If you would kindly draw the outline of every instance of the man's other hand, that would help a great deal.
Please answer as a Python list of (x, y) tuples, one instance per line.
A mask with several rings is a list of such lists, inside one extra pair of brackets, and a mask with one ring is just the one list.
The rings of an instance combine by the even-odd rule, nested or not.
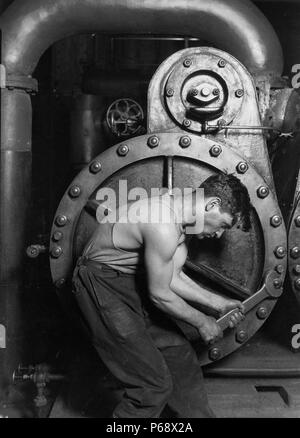
[(203, 314), (203, 319), (201, 319), (201, 322), (198, 327), (198, 331), (205, 344), (209, 344), (210, 345), (221, 339), (223, 337), (223, 333), (221, 329), (216, 322), (216, 319), (210, 316), (205, 315), (205, 317)]
[(236, 327), (245, 317), (244, 314), (244, 307), (243, 303), (237, 300), (234, 300), (222, 298), (220, 300), (219, 307), (219, 311), (220, 317), (224, 315), (232, 310), (236, 309), (236, 311), (231, 315), (229, 323), (229, 327), (232, 328)]

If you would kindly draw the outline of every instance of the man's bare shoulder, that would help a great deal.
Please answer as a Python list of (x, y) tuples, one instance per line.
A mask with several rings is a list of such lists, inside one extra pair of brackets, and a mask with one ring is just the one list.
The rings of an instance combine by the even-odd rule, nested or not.
[(179, 239), (178, 228), (177, 230), (176, 224), (146, 223), (148, 224), (140, 224), (141, 228), (141, 232), (143, 239), (144, 245), (152, 248), (161, 253), (173, 255), (178, 247)]

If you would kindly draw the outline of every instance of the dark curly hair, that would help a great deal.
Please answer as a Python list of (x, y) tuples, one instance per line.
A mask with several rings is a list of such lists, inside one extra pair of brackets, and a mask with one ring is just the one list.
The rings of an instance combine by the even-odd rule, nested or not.
[(248, 191), (242, 182), (235, 176), (231, 174), (220, 173), (209, 177), (201, 184), (200, 188), (204, 189), (204, 193), (205, 197), (217, 197), (221, 199), (221, 204), (220, 209), (224, 212), (226, 212), (232, 215), (234, 220), (243, 231), (247, 231), (251, 228), (250, 213), (252, 208)]

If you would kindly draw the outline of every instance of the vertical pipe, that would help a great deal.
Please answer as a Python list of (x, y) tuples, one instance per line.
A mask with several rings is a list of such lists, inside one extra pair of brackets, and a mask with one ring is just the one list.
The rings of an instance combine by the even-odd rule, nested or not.
[(168, 156), (167, 159), (167, 175), (168, 193), (171, 194), (172, 194), (173, 190), (173, 158), (172, 156)]
[[(6, 328), (6, 349), (0, 349), (0, 385), (5, 386), (7, 382), (11, 381), (12, 372), (18, 363), (21, 351), (24, 347), (24, 326), (21, 303), (21, 298), (24, 293), (23, 273), (25, 252), (24, 247), (28, 222), (28, 212), (30, 204), (31, 182), (31, 120), (32, 116), (30, 96), (25, 92), (17, 89), (11, 90), (1, 89), (1, 147), (0, 170), (0, 260), (0, 323)], [(0, 386), (0, 394), (4, 394)]]

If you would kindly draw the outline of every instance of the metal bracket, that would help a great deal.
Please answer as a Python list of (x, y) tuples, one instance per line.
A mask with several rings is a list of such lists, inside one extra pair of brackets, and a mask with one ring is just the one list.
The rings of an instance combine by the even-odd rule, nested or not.
[(8, 90), (13, 91), (14, 89), (18, 89), (23, 90), (30, 94), (38, 92), (38, 84), (37, 80), (31, 77), (27, 76), (19, 75), (7, 74), (6, 77), (6, 82), (5, 86)]

